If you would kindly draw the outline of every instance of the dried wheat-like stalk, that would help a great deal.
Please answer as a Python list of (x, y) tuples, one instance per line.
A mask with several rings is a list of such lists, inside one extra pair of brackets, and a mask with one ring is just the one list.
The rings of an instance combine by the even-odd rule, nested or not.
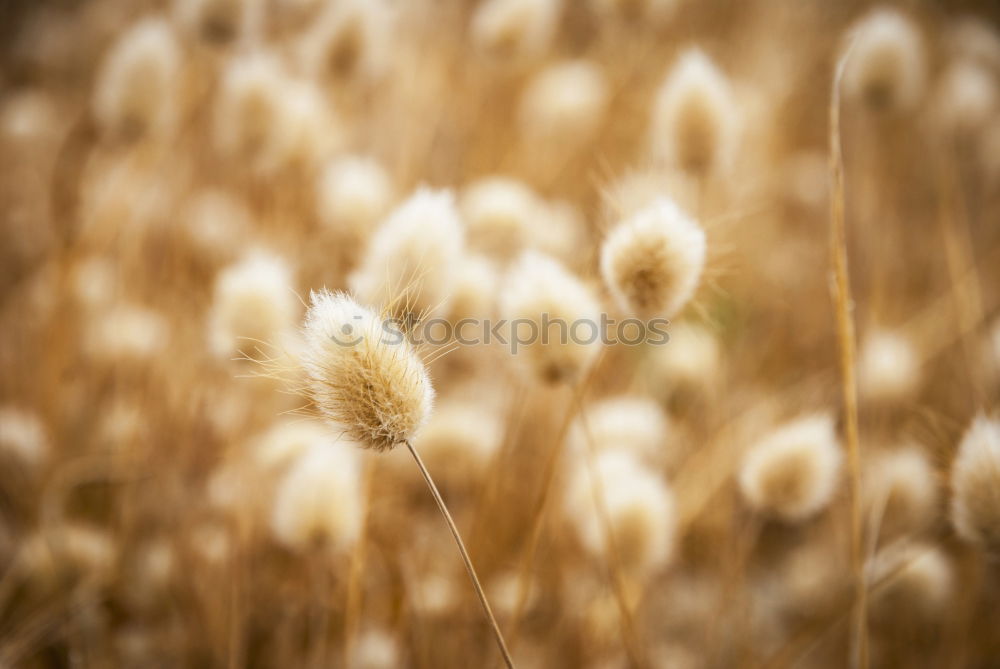
[(851, 666), (866, 669), (868, 664), (867, 624), (866, 620), (867, 588), (863, 567), (863, 532), (860, 494), (861, 476), (856, 369), (856, 353), (855, 330), (849, 281), (844, 202), (844, 180), (840, 128), (840, 85), (851, 50), (849, 46), (838, 62), (833, 81), (829, 114), (830, 121), (829, 136), (830, 151), (829, 160), (831, 191), (831, 255), (834, 271), (834, 298), (837, 321), (837, 336), (840, 348), (840, 362), (844, 408), (850, 496), (851, 556), (855, 582), (855, 596), (852, 632)]

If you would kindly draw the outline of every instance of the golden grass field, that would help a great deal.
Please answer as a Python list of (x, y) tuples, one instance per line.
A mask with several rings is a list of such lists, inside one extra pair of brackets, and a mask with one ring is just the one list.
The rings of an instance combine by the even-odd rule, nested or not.
[[(992, 2), (809, 2), (793, 0), (6, 0), (0, 16), (0, 668), (501, 668), (543, 669), (886, 668), (1000, 668), (1000, 9)], [(629, 320), (633, 342), (582, 339), (564, 325)]]

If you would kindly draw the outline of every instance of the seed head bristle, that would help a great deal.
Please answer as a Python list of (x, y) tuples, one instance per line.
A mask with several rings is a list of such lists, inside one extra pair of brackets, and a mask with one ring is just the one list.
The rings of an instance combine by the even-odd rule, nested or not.
[(321, 414), (363, 447), (378, 451), (386, 451), (411, 438), (427, 419), (433, 403), (434, 393), (427, 371), (408, 340), (398, 331), (387, 326), (388, 321), (369, 309), (361, 306), (345, 293), (312, 292), (304, 327), (305, 347), (301, 360), (308, 379), (308, 392)]
[(614, 228), (605, 241), (601, 251), (601, 271), (606, 284), (621, 308), (642, 317), (662, 316), (671, 317), (682, 308), (694, 292), (700, 279), (706, 256), (706, 240), (704, 231), (671, 201), (662, 198)]

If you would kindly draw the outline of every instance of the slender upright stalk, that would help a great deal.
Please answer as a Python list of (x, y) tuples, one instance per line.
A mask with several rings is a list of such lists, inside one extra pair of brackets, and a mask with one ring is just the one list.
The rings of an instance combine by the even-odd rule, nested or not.
[(868, 669), (868, 646), (866, 612), (867, 588), (863, 565), (863, 530), (860, 497), (860, 452), (858, 418), (858, 400), (856, 374), (856, 343), (849, 278), (844, 205), (844, 173), (840, 131), (840, 84), (850, 51), (849, 47), (838, 62), (833, 81), (830, 106), (829, 163), (831, 187), (831, 257), (834, 270), (834, 295), (840, 356), (850, 490), (851, 557), (855, 583), (855, 596), (852, 625), (850, 666), (860, 669)]
[(377, 462), (373, 460), (366, 463), (363, 479), (363, 504), (361, 532), (350, 557), (346, 590), (346, 601), (344, 619), (344, 637), (343, 652), (345, 666), (350, 666), (362, 603), (362, 569), (365, 559), (368, 537), (369, 515), (371, 507), (372, 486)]
[(445, 503), (422, 460), (411, 443), (407, 439), (405, 443), (416, 462), (435, 500), (442, 515), (446, 521), (458, 547), (466, 569), (478, 596), (506, 665), (510, 669), (514, 669), (514, 664), (486, 596), (458, 530)]

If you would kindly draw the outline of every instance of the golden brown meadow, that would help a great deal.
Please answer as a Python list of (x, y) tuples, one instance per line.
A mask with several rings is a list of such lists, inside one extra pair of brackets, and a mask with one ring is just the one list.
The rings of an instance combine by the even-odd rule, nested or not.
[[(501, 667), (501, 657), (451, 536), (404, 444), (422, 457), (448, 505), (516, 666), (669, 669), (729, 667), (1000, 667), (1000, 414), (1000, 15), (992, 3), (627, 0), (117, 0), (10, 2), (0, 6), (0, 667)], [(566, 320), (669, 318), (670, 341), (662, 346), (535, 341), (512, 355), (503, 345), (376, 343), (371, 337), (389, 316), (420, 333), (416, 319), (541, 319), (542, 314)], [(330, 343), (350, 323), (366, 338), (352, 349)]]

